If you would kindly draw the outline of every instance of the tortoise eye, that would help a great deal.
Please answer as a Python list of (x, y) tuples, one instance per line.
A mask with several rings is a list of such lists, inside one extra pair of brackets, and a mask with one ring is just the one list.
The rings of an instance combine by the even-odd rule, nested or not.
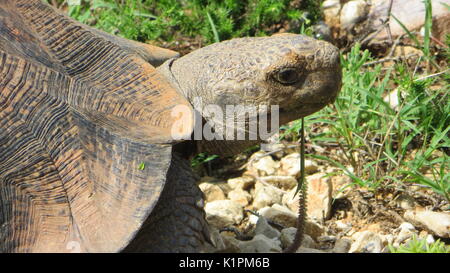
[(295, 83), (300, 79), (298, 71), (294, 68), (284, 68), (276, 73), (274, 76), (275, 80), (276, 80), (281, 83), (287, 85), (291, 85)]

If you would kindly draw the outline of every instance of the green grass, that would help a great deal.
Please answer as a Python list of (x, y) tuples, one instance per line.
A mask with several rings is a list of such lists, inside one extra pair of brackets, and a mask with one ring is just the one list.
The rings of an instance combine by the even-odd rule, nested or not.
[[(442, 49), (447, 57), (447, 67), (438, 67), (431, 49), (431, 5), (429, 0), (424, 0), (426, 10), (423, 42), (411, 32), (407, 31), (408, 36), (423, 53), (424, 58), (419, 60), (417, 66), (427, 67), (419, 76), (417, 71), (401, 61), (392, 66), (385, 68), (380, 64), (373, 66), (364, 65), (374, 60), (369, 51), (361, 49), (357, 43), (348, 54), (340, 56), (343, 69), (343, 86), (340, 94), (334, 105), (306, 118), (307, 128), (315, 128), (319, 124), (328, 128), (326, 132), (308, 134), (311, 141), (320, 146), (335, 144), (341, 152), (337, 155), (325, 154), (308, 156), (327, 161), (338, 168), (352, 179), (354, 184), (374, 190), (385, 187), (395, 187), (407, 184), (418, 184), (431, 189), (450, 203), (450, 161), (449, 156), (450, 140), (449, 136), (450, 124), (450, 75), (448, 69), (450, 58), (450, 36), (446, 41), (447, 48)], [(284, 127), (281, 137), (296, 140), (300, 120)], [(397, 107), (393, 107), (382, 98), (396, 89)], [(430, 72), (429, 63), (433, 64), (434, 73)]]
[[(328, 131), (316, 134), (309, 132), (310, 141), (320, 146), (335, 144), (340, 151), (340, 155), (308, 155), (318, 159), (325, 160), (340, 168), (345, 174), (352, 178), (355, 184), (375, 190), (381, 187), (388, 187), (406, 183), (416, 183), (426, 186), (442, 196), (450, 203), (450, 161), (448, 153), (450, 146), (449, 132), (450, 128), (450, 106), (448, 72), (429, 77), (416, 75), (401, 62), (385, 70), (380, 64), (373, 67), (365, 67), (364, 64), (373, 60), (369, 52), (356, 45), (349, 53), (341, 57), (343, 72), (343, 86), (340, 94), (334, 105), (306, 118), (307, 128), (313, 128), (315, 124), (326, 126)], [(397, 90), (398, 107), (393, 107), (382, 98), (394, 90)], [(283, 136), (295, 135), (300, 123), (295, 121), (291, 126), (285, 128)]]
[[(88, 1), (82, 0), (82, 6), (67, 6), (67, 11), (70, 16), (83, 23), (91, 25), (103, 30), (126, 38), (140, 41), (159, 40), (170, 41), (179, 37), (200, 37), (207, 44), (235, 37), (267, 35), (278, 30), (274, 25), (285, 22), (297, 22), (296, 27), (290, 29), (291, 32), (309, 31), (309, 26), (320, 18), (319, 7), (321, 1), (311, 0), (303, 1), (301, 10), (292, 3), (296, 1), (284, 0), (189, 0), (184, 1), (172, 0), (94, 0)], [(63, 1), (57, 1), (64, 7)]]
[(394, 247), (391, 245), (388, 246), (391, 253), (450, 253), (450, 247), (445, 245), (445, 243), (441, 242), (438, 240), (430, 244), (426, 243), (426, 239), (418, 239), (415, 235), (408, 243), (402, 246), (396, 247)]

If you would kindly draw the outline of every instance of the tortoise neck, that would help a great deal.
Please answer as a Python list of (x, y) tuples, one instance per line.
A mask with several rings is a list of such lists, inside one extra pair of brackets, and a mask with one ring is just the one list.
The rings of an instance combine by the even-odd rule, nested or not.
[(182, 58), (175, 59), (170, 59), (156, 69), (164, 75), (169, 82), (175, 87), (177, 91), (181, 94), (194, 106), (194, 100), (196, 97), (200, 97), (204, 98), (207, 94), (203, 94), (201, 86), (197, 84), (200, 74), (198, 69), (195, 69), (195, 66), (184, 57)]

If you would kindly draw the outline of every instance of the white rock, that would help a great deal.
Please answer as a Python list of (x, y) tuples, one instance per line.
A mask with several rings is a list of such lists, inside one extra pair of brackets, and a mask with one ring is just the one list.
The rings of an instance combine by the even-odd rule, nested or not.
[(336, 221), (335, 222), (336, 228), (339, 230), (344, 230), (348, 229), (352, 227), (352, 224), (351, 223), (347, 223), (342, 220), (338, 220)]
[[(297, 221), (297, 215), (287, 208), (277, 204), (275, 204), (271, 207), (266, 207), (259, 210), (258, 213), (262, 216), (269, 220), (281, 225), (285, 227), (296, 227)], [(317, 239), (323, 232), (323, 227), (316, 223), (311, 221), (305, 221), (305, 234), (310, 235), (313, 239)]]
[[(300, 162), (301, 158), (299, 153), (293, 153), (288, 155), (281, 159), (280, 164), (280, 173), (281, 175), (292, 176), (297, 177), (300, 173)], [(318, 168), (317, 164), (313, 161), (309, 160), (305, 160), (305, 173), (307, 174), (311, 174), (317, 172)]]
[(430, 232), (440, 237), (446, 238), (450, 238), (450, 213), (440, 212), (436, 212), (425, 210), (423, 211), (418, 210), (414, 211), (405, 211), (404, 218), (413, 223), (420, 226), (425, 228)]
[(404, 229), (400, 231), (398, 235), (395, 239), (394, 241), (394, 245), (397, 246), (412, 238), (416, 233), (413, 231), (405, 229)]
[(294, 213), (287, 208), (276, 204), (271, 207), (265, 207), (259, 210), (258, 211), (259, 214), (267, 219), (272, 221), (285, 227), (294, 227), (296, 226), (297, 214)]
[(249, 223), (253, 225), (256, 225), (258, 220), (259, 220), (259, 217), (255, 215), (251, 214), (248, 218)]
[(280, 232), (271, 226), (270, 225), (264, 217), (259, 217), (254, 232), (254, 234), (261, 234), (271, 239), (280, 237)]
[[(352, 182), (351, 178), (346, 175), (334, 175), (331, 177), (331, 181), (333, 190), (333, 198), (336, 199), (340, 199), (348, 197), (350, 193), (351, 193), (353, 188), (349, 186)], [(325, 173), (333, 172), (334, 171), (327, 170)]]
[(242, 176), (244, 177), (239, 177), (230, 179), (229, 178), (227, 182), (229, 186), (233, 189), (241, 189), (246, 190), (253, 186), (255, 182), (255, 179), (252, 177), (246, 176)]
[(288, 227), (290, 228), (285, 228), (281, 231), (281, 235), (280, 238), (283, 249), (289, 246), (293, 243), (297, 229), (294, 227)]
[(399, 227), (400, 231), (406, 230), (404, 231), (409, 231), (413, 232), (417, 230), (415, 228), (411, 223), (407, 222), (403, 222)]
[(204, 183), (200, 183), (199, 186), (200, 190), (204, 193), (206, 202), (209, 202), (217, 200), (225, 200), (226, 198), (224, 193), (220, 187), (211, 183), (203, 182)]
[(221, 249), (215, 252), (232, 253), (238, 253), (240, 252), (240, 248), (239, 245), (241, 241), (238, 240), (232, 236), (221, 234), (222, 242), (224, 246), (223, 249)]
[(239, 244), (240, 252), (243, 253), (266, 253), (281, 252), (281, 242), (277, 239), (271, 239), (261, 234), (257, 234), (252, 240), (248, 241), (241, 241)]
[(415, 199), (411, 196), (407, 194), (400, 194), (395, 198), (395, 202), (397, 206), (403, 209), (407, 210), (414, 209), (415, 207)]
[(212, 225), (216, 227), (221, 228), (235, 224), (239, 224), (243, 218), (243, 207), (239, 204), (233, 201), (229, 200), (217, 200), (206, 204), (205, 206), (206, 220)]
[(325, 22), (330, 26), (337, 26), (339, 23), (339, 13), (341, 9), (341, 7), (340, 0), (325, 0), (322, 5), (323, 9), (324, 17)]
[[(328, 177), (322, 177), (326, 174), (321, 173), (317, 173), (306, 177), (308, 185), (307, 204), (308, 204), (307, 209), (308, 207), (307, 213), (309, 218), (319, 221), (325, 220), (329, 218), (331, 214), (332, 195), (333, 189), (331, 181)], [(295, 195), (296, 191), (296, 187), (287, 194), (283, 196), (282, 203), (291, 209), (292, 211), (297, 212), (298, 210), (299, 200), (298, 202), (299, 194)]]
[(322, 5), (323, 10), (324, 9), (328, 9), (338, 7), (339, 9), (340, 5), (340, 0), (325, 0)]
[(384, 97), (383, 100), (384, 102), (388, 103), (391, 108), (395, 110), (398, 108), (399, 104), (398, 92), (398, 88), (396, 88)]
[(275, 204), (280, 204), (282, 199), (283, 191), (280, 190), (273, 186), (269, 186), (263, 185), (264, 184), (258, 182), (255, 186), (255, 191), (253, 203), (253, 207), (257, 209), (258, 209)]
[(250, 194), (246, 191), (240, 188), (238, 188), (233, 190), (228, 193), (228, 198), (231, 200), (236, 202), (240, 204), (244, 207), (248, 205), (252, 198)]
[(351, 253), (381, 253), (383, 246), (380, 236), (370, 231), (364, 231), (362, 232), (356, 232), (351, 238), (355, 240), (351, 247), (349, 251)]
[[(389, 25), (390, 31), (388, 32), (388, 28), (381, 30), (373, 40), (377, 40), (381, 41), (386, 39), (390, 36), (394, 39), (401, 35), (406, 33), (404, 29), (405, 27), (410, 31), (419, 30), (424, 24), (426, 10), (422, 0), (410, 0), (406, 1), (393, 1), (391, 12), (402, 24), (402, 26), (391, 16)], [(433, 36), (437, 39), (442, 41), (448, 31), (448, 20), (450, 12), (445, 5), (450, 5), (450, 0), (431, 0), (433, 21), (432, 28)], [(379, 29), (379, 28), (387, 18), (388, 11), (390, 4), (390, 0), (371, 0), (372, 7), (367, 20), (371, 23), (367, 27), (371, 29)]]
[[(280, 238), (283, 249), (284, 249), (290, 246), (294, 241), (297, 229), (293, 227), (282, 229)], [(310, 248), (315, 248), (318, 246), (317, 245), (312, 237), (307, 234), (304, 234), (303, 241), (302, 239), (301, 247)]]
[(352, 242), (350, 239), (346, 238), (341, 238), (343, 239), (339, 239), (336, 241), (332, 251), (334, 253), (348, 253), (351, 247), (352, 243)]
[(280, 189), (286, 190), (290, 190), (295, 187), (297, 186), (298, 182), (294, 177), (290, 176), (268, 176), (259, 178), (262, 181), (269, 184), (274, 186)]
[(368, 14), (369, 10), (368, 4), (363, 0), (353, 0), (355, 1), (350, 1), (344, 4), (341, 11), (340, 16), (340, 22), (342, 27), (347, 28), (352, 28), (355, 24), (360, 22), (366, 19)]
[(435, 241), (434, 237), (430, 234), (429, 233), (426, 237), (426, 242), (429, 244), (431, 244), (435, 242)]
[(282, 158), (285, 154), (285, 152), (287, 148), (285, 144), (279, 143), (262, 143), (261, 145), (260, 143), (261, 150), (267, 153), (267, 152), (271, 152), (271, 155), (278, 159)]
[(380, 237), (382, 240), (383, 245), (387, 245), (391, 244), (391, 246), (394, 242), (395, 238), (395, 236), (391, 234), (386, 234), (388, 235), (380, 235)]
[(324, 236), (319, 236), (317, 239), (318, 242), (336, 242), (337, 238), (336, 236), (332, 235), (322, 235)]
[(272, 158), (271, 156), (266, 156), (260, 157), (265, 153), (259, 152), (257, 152), (251, 156), (249, 160), (250, 163), (247, 169), (250, 173), (254, 175), (261, 176), (274, 175), (279, 167), (279, 162), (275, 162)]

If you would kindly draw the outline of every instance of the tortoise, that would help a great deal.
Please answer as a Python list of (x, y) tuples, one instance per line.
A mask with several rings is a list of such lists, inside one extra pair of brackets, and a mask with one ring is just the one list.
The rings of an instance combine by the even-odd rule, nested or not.
[[(279, 106), (280, 122), (284, 123), (310, 114), (333, 102), (340, 88), (339, 52), (333, 45), (301, 35), (276, 35), (268, 37), (238, 38), (207, 46), (181, 57), (176, 52), (114, 36), (74, 21), (40, 0), (0, 0), (0, 252), (203, 252), (212, 244), (203, 208), (203, 195), (196, 185), (197, 177), (190, 168), (189, 157), (202, 151), (223, 155), (234, 154), (262, 140), (209, 140), (192, 138), (193, 128), (216, 120), (213, 114), (200, 112), (201, 106), (214, 105), (224, 108), (228, 105)], [(195, 113), (202, 113), (201, 121), (196, 121)], [(179, 115), (175, 109), (184, 109), (187, 113)], [(247, 125), (249, 118), (239, 119)], [(261, 116), (259, 109), (253, 116)]]

